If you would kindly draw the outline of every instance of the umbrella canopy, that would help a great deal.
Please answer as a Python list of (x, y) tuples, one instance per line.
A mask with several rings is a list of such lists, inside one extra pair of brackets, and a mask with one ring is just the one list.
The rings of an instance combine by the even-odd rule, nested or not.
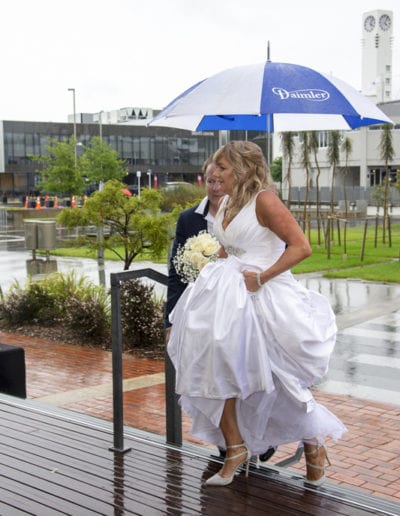
[(196, 84), (181, 94), (159, 113), (148, 125), (175, 127), (194, 131), (217, 130), (252, 130), (273, 132), (320, 130), (341, 130), (352, 129), (367, 125), (386, 123), (393, 123), (378, 107), (352, 87), (341, 80), (300, 65), (267, 61), (259, 64), (240, 66), (220, 72)]

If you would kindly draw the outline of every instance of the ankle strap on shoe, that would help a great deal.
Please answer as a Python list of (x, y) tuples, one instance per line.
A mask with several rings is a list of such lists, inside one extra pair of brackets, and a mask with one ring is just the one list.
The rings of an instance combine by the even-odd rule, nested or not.
[(240, 444), (227, 446), (226, 449), (236, 449), (242, 447), (243, 447), (247, 448), (246, 444), (244, 442)]

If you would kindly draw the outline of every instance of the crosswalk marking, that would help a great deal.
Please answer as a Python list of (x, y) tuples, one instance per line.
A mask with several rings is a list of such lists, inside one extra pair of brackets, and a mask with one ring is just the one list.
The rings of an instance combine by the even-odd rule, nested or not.
[(315, 387), (315, 390), (342, 395), (348, 395), (356, 398), (367, 399), (374, 401), (400, 405), (400, 397), (399, 392), (386, 389), (382, 389), (374, 387), (359, 385), (352, 383), (332, 380), (328, 380)]
[(391, 368), (400, 369), (400, 358), (367, 354), (359, 354), (349, 359), (349, 361), (367, 365), (373, 365), (379, 367), (386, 367)]
[(340, 332), (341, 334), (355, 336), (380, 339), (400, 342), (400, 333), (392, 332), (379, 331), (379, 330), (364, 329), (361, 327), (350, 327), (345, 329)]
[[(344, 353), (343, 345), (337, 347), (337, 351), (333, 353), (332, 366), (328, 372), (325, 380), (315, 387), (316, 390), (350, 396), (357, 398), (400, 405), (400, 376), (398, 372), (400, 368), (400, 351), (398, 343), (400, 343), (400, 310), (370, 319), (367, 323), (362, 322), (343, 327), (339, 332), (338, 337), (343, 336), (346, 343), (346, 353)], [(349, 366), (355, 373), (350, 381), (343, 381), (333, 378), (342, 377), (341, 372), (346, 371)], [(393, 355), (388, 355), (388, 345)], [(396, 389), (395, 377), (399, 378)], [(391, 389), (381, 387), (385, 385)], [(370, 375), (373, 369), (373, 376)], [(384, 331), (388, 329), (392, 331)]]

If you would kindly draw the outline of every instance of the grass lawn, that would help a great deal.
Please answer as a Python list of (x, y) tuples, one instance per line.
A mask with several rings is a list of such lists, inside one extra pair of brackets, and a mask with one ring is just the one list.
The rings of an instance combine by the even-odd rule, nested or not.
[(393, 225), (391, 229), (391, 248), (386, 234), (386, 245), (382, 245), (382, 228), (378, 228), (378, 232), (375, 247), (375, 227), (369, 227), (367, 231), (364, 254), (361, 260), (364, 227), (348, 228), (346, 240), (346, 256), (344, 252), (344, 237), (342, 228), (340, 235), (340, 246), (337, 232), (335, 232), (334, 239), (331, 244), (330, 259), (324, 245), (317, 247), (317, 231), (311, 231), (311, 241), (314, 254), (293, 268), (293, 273), (304, 273), (322, 271), (324, 277), (335, 278), (355, 278), (374, 281), (393, 282), (400, 282), (400, 263), (399, 259), (400, 245), (400, 225)]
[[(315, 272), (321, 272), (324, 277), (335, 278), (355, 278), (373, 281), (392, 282), (400, 282), (400, 223), (391, 227), (391, 236), (392, 244), (390, 248), (388, 238), (386, 234), (386, 244), (382, 245), (382, 227), (378, 228), (375, 247), (375, 226), (368, 227), (363, 260), (361, 256), (364, 227), (352, 227), (347, 229), (346, 242), (346, 255), (344, 255), (344, 232), (342, 227), (340, 233), (340, 246), (338, 231), (334, 232), (330, 250), (330, 257), (327, 256), (327, 250), (323, 244), (319, 247), (317, 243), (317, 230), (311, 231), (311, 242), (314, 254), (293, 268), (295, 274)], [(57, 249), (51, 252), (57, 256), (67, 256), (93, 258), (97, 258), (97, 251), (91, 250), (86, 247), (70, 247)], [(156, 263), (166, 263), (167, 257), (167, 252), (157, 261), (147, 252), (137, 256), (134, 261), (152, 261)], [(117, 256), (110, 251), (105, 250), (105, 260), (120, 260)], [(118, 250), (123, 256), (123, 248)]]
[[(97, 259), (97, 250), (90, 249), (87, 247), (67, 247), (65, 248), (60, 248), (52, 250), (51, 254), (55, 256), (60, 256), (86, 258)], [(135, 258), (134, 262), (145, 261), (151, 261), (155, 263), (166, 263), (167, 259), (167, 255), (166, 250), (159, 259), (155, 259), (149, 252), (142, 253)], [(109, 250), (104, 250), (104, 258), (107, 260), (117, 261), (121, 261), (119, 257), (113, 252)], [(117, 248), (118, 252), (123, 256), (124, 252), (123, 246), (119, 248)]]

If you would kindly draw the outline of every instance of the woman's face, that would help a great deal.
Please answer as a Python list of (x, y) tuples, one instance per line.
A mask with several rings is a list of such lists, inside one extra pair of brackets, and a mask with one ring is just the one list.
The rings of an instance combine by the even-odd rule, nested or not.
[(233, 183), (234, 179), (233, 168), (232, 166), (226, 158), (221, 156), (216, 163), (217, 168), (214, 175), (220, 179), (221, 183), (221, 188), (225, 194), (231, 195), (233, 190)]

